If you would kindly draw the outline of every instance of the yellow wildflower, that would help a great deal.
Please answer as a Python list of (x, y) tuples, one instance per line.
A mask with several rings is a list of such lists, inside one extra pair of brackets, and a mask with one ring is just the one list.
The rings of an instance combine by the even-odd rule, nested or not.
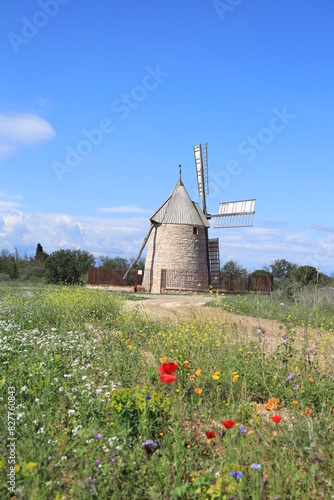
[(27, 463), (24, 468), (26, 472), (27, 471), (34, 469), (36, 466), (37, 468), (38, 463), (36, 463), (31, 461)]

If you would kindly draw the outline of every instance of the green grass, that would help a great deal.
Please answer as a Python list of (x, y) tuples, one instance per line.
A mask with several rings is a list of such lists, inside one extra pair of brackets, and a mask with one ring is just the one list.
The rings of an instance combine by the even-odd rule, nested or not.
[(278, 291), (271, 295), (252, 294), (242, 295), (224, 295), (216, 298), (208, 303), (209, 306), (222, 308), (228, 312), (262, 318), (275, 319), (282, 322), (288, 322), (292, 325), (297, 325), (310, 328), (317, 328), (332, 333), (334, 330), (334, 290), (330, 288), (319, 289), (306, 287), (298, 292), (293, 297), (287, 300)]
[[(123, 309), (124, 295), (79, 287), (36, 287), (29, 289), (2, 288), (0, 292), (0, 498), (9, 498), (8, 485), (10, 432), (15, 433), (16, 497), (25, 499), (128, 498), (238, 498), (273, 498), (279, 494), (284, 498), (322, 499), (333, 494), (334, 480), (334, 398), (333, 365), (328, 348), (324, 345), (314, 346), (310, 352), (298, 347), (295, 330), (286, 328), (287, 341), (279, 343), (275, 351), (269, 351), (265, 333), (250, 335), (235, 325), (207, 318), (159, 325), (131, 309)], [(163, 356), (178, 363), (175, 382), (168, 385), (162, 383), (157, 369)], [(9, 429), (7, 415), (13, 400), (9, 394), (15, 396), (15, 425)], [(278, 398), (277, 409), (264, 408), (269, 398)], [(220, 421), (232, 419), (237, 424), (227, 431)], [(274, 413), (283, 416), (279, 424), (273, 423), (270, 418)], [(215, 431), (216, 437), (208, 441), (205, 431)], [(231, 472), (243, 472), (243, 478), (233, 478)], [(151, 438), (156, 445), (141, 446)], [(259, 471), (250, 467), (253, 463), (260, 464)], [(286, 377), (293, 373), (295, 377), (286, 383)]]

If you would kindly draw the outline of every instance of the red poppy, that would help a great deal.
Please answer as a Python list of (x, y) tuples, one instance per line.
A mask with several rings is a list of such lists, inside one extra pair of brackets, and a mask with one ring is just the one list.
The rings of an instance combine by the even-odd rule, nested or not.
[(216, 435), (214, 431), (210, 432), (211, 431), (206, 431), (205, 433), (207, 438), (210, 439), (212, 439), (216, 437)]
[(280, 415), (274, 415), (270, 417), (272, 421), (276, 424), (280, 422), (282, 418)]
[(160, 379), (162, 383), (167, 384), (174, 382), (176, 380), (176, 376), (175, 376), (171, 374), (164, 374), (160, 376)]
[(226, 429), (230, 429), (234, 426), (236, 422), (232, 420), (223, 420), (221, 421), (223, 425)]
[(165, 363), (161, 365), (158, 369), (158, 372), (162, 374), (170, 374), (174, 373), (177, 369), (178, 368), (178, 364), (174, 362), (168, 362), (170, 363)]

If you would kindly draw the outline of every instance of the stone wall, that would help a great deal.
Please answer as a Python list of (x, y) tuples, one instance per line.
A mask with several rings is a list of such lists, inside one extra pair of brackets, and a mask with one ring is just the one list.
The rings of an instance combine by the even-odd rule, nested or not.
[[(187, 226), (167, 224), (155, 224), (148, 242), (148, 250), (146, 259), (145, 270), (143, 281), (143, 285), (147, 291), (154, 293), (160, 293), (161, 285), (161, 269), (187, 271), (194, 273), (194, 277), (198, 273), (201, 277), (202, 281), (206, 281), (205, 287), (208, 283), (207, 258), (206, 249), (205, 228), (201, 227), (197, 228), (198, 234), (194, 234), (194, 230), (193, 226)], [(192, 288), (196, 288), (197, 282), (196, 283)]]

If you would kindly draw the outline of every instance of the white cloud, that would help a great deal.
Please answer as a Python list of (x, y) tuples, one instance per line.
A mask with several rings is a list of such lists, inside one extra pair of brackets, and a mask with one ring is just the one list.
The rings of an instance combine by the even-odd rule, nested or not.
[[(37, 243), (41, 243), (45, 251), (49, 253), (60, 248), (79, 248), (93, 253), (96, 257), (100, 255), (118, 255), (128, 257), (137, 255), (149, 227), (149, 219), (145, 216), (135, 216), (127, 218), (105, 218), (82, 216), (73, 216), (65, 214), (37, 214), (25, 213), (20, 210), (0, 210), (0, 248), (6, 248), (12, 252), (16, 245), (21, 254), (26, 251), (30, 256), (34, 253)], [(210, 237), (219, 237), (220, 243), (220, 258), (223, 263), (231, 259), (236, 260), (250, 270), (263, 267), (265, 263), (269, 265), (273, 260), (284, 258), (299, 265), (312, 265), (326, 273), (334, 272), (334, 234), (319, 238), (314, 238), (314, 232), (308, 228), (300, 228), (296, 231), (284, 228), (253, 227), (249, 228), (226, 230), (210, 230)]]
[(134, 214), (153, 214), (154, 210), (140, 208), (140, 207), (133, 205), (127, 205), (125, 206), (118, 206), (112, 207), (98, 208), (97, 211), (105, 213), (115, 213), (119, 214), (123, 213)]
[(35, 114), (21, 113), (0, 113), (0, 161), (17, 152), (22, 147), (35, 145), (49, 141), (54, 138), (56, 134), (52, 127), (47, 121)]
[(269, 265), (274, 260), (283, 258), (299, 265), (311, 265), (320, 269), (322, 272), (329, 273), (334, 270), (334, 235), (316, 239), (307, 228), (299, 228), (297, 231), (285, 229), (265, 228), (254, 227), (252, 228), (237, 229), (225, 231), (216, 232), (211, 231), (210, 237), (219, 237), (220, 241), (220, 256), (222, 263), (231, 260), (235, 260), (252, 270), (258, 268), (262, 268), (265, 263)]
[(6, 248), (11, 250), (16, 246), (21, 253), (35, 249), (38, 242), (42, 244), (43, 248), (49, 253), (60, 248), (80, 248), (88, 251), (97, 256), (105, 254), (131, 256), (137, 254), (149, 225), (148, 219), (144, 217), (134, 217), (126, 219), (102, 219), (82, 216), (76, 217), (63, 214), (24, 214), (18, 210), (0, 211), (0, 236), (0, 248)]

